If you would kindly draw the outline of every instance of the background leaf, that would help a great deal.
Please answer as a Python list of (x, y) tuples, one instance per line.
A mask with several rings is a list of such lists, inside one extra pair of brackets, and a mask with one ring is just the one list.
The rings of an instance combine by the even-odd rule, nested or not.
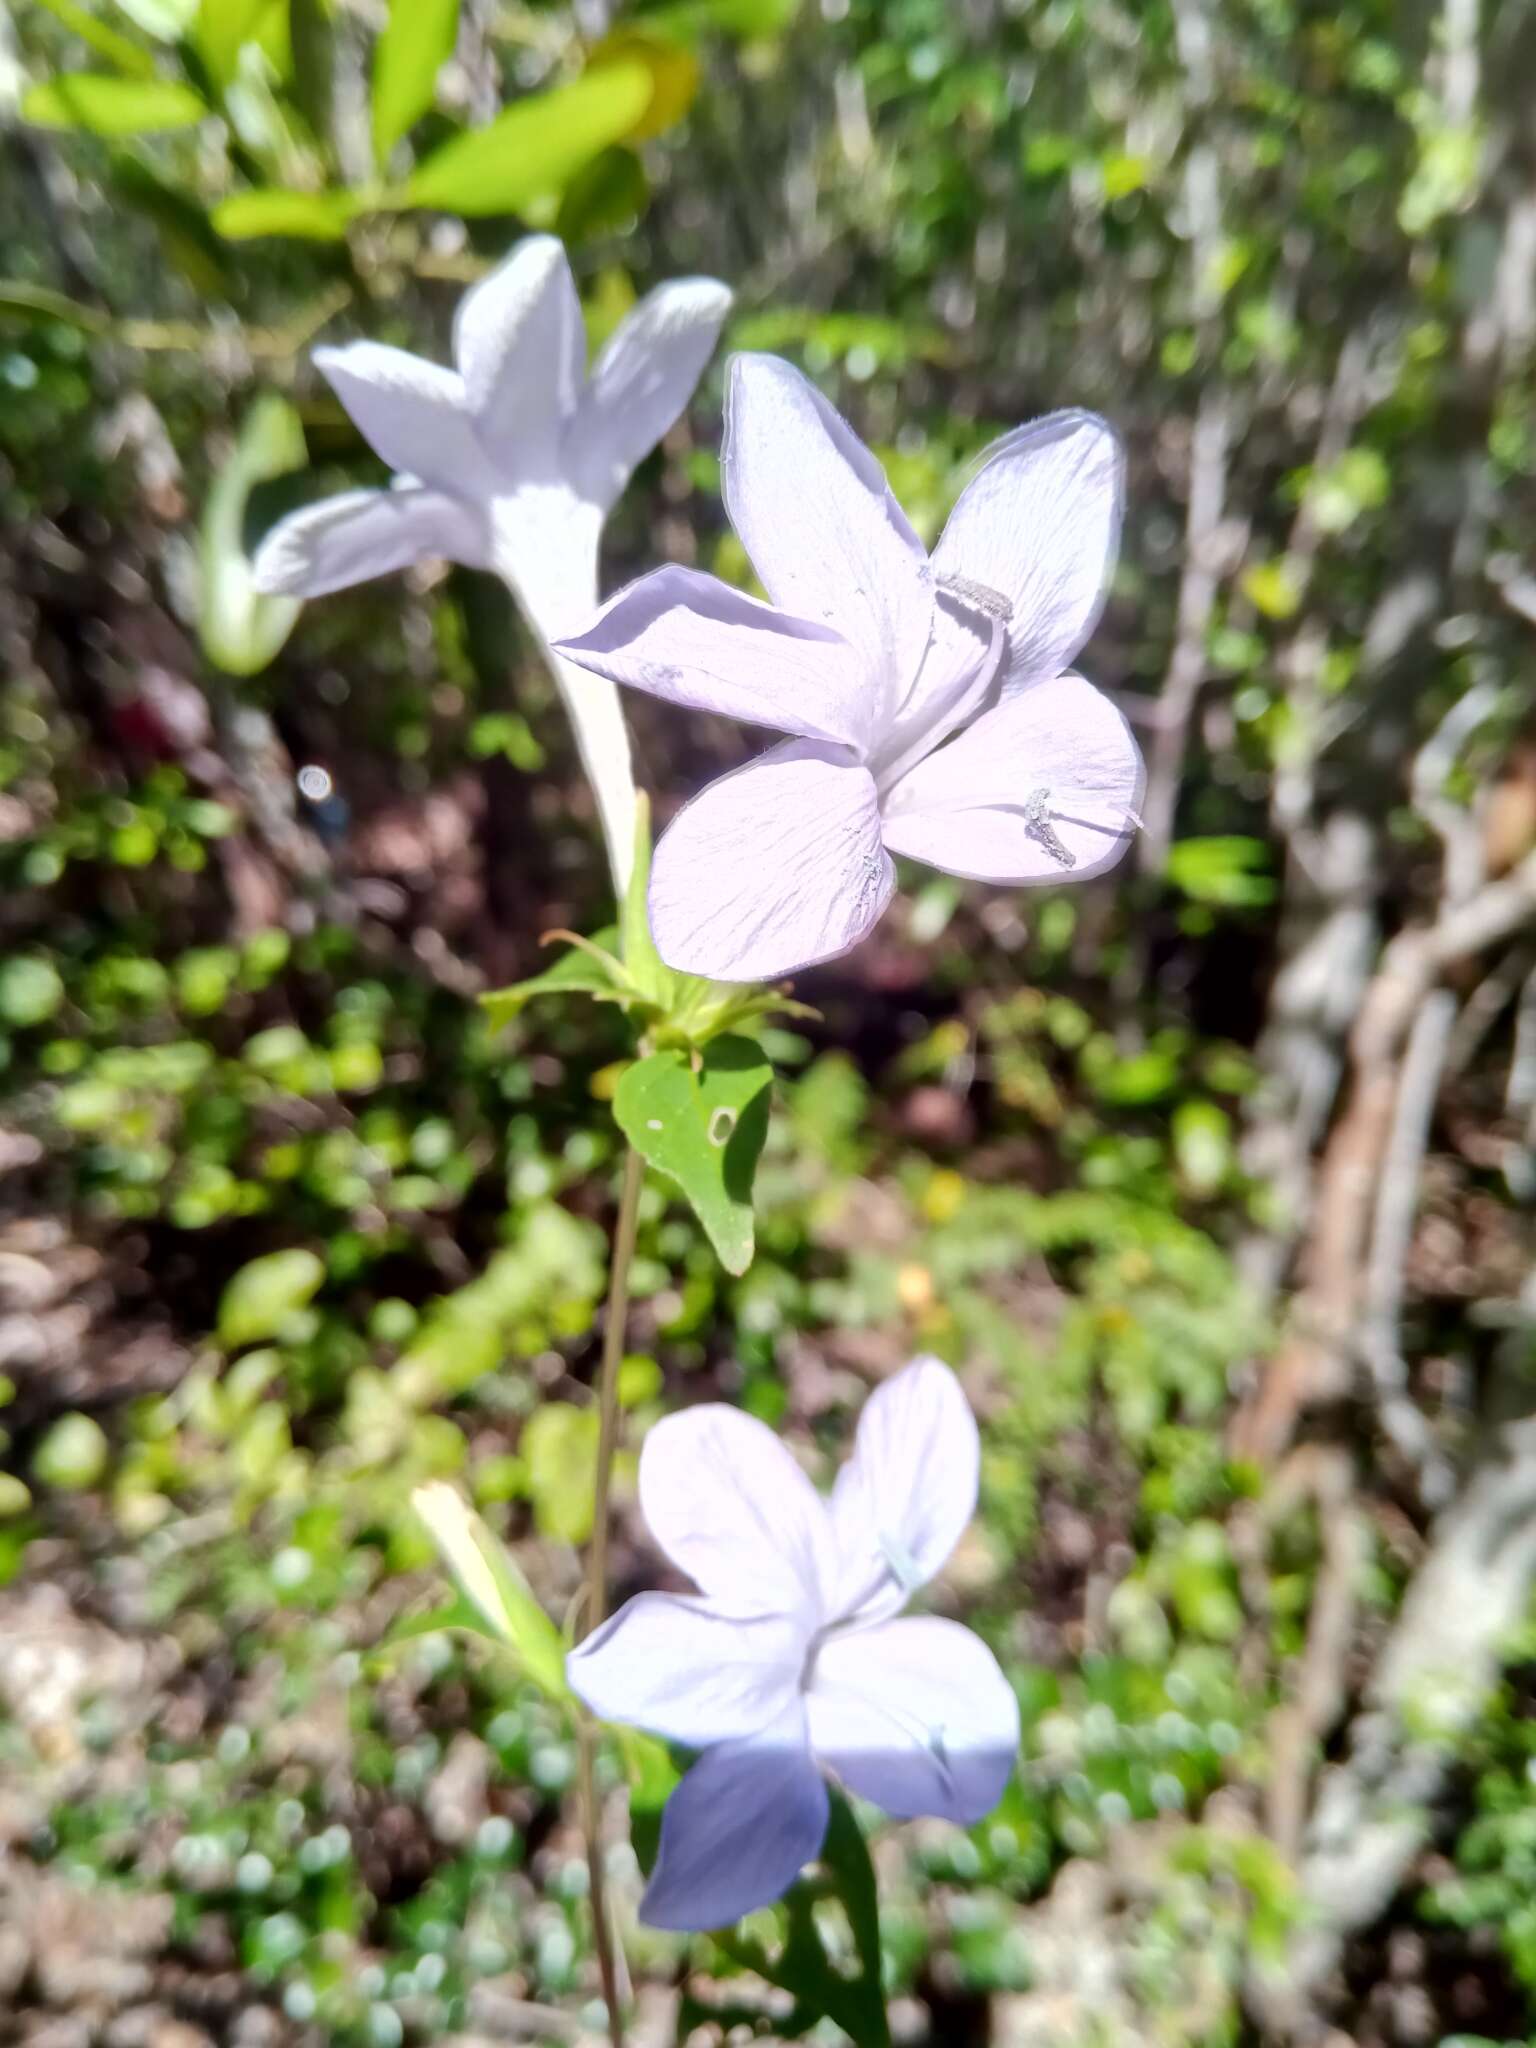
[(260, 188), (232, 195), (213, 209), (212, 221), (217, 233), (232, 241), (271, 236), (322, 241), (343, 240), (348, 225), (364, 203), (360, 196), (346, 191), (306, 192)]
[(651, 69), (643, 62), (630, 58), (590, 71), (570, 85), (535, 94), (513, 104), (487, 126), (458, 135), (433, 154), (391, 198), (395, 204), (440, 208), (473, 217), (520, 211), (536, 200), (559, 193), (572, 176), (602, 150), (628, 137), (649, 110), (653, 89)]
[(219, 1302), (218, 1335), (225, 1348), (234, 1349), (281, 1334), (294, 1314), (308, 1305), (325, 1278), (325, 1266), (316, 1254), (300, 1247), (277, 1251), (249, 1262), (230, 1279)]
[(166, 80), (129, 78), (97, 73), (61, 73), (49, 82), (32, 87), (22, 98), (22, 118), (36, 125), (62, 129), (81, 129), (106, 137), (125, 137), (189, 127), (208, 117), (211, 108), (189, 85)]
[(392, 0), (388, 20), (375, 46), (371, 98), (372, 135), (376, 163), (382, 168), (394, 146), (433, 104), (437, 74), (453, 53), (458, 30), (459, 0)]

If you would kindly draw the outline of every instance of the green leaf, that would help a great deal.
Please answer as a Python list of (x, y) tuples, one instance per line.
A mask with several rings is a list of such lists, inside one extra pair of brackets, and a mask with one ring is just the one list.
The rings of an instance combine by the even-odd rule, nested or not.
[(365, 195), (347, 190), (316, 192), (288, 191), (275, 188), (259, 188), (226, 197), (213, 211), (212, 220), (217, 233), (231, 241), (273, 236), (320, 241), (341, 241), (351, 220), (370, 203)]
[(529, 1491), (539, 1534), (574, 1546), (584, 1543), (592, 1533), (600, 1419), (596, 1409), (559, 1401), (541, 1404), (525, 1424), (519, 1446), (529, 1477)]
[[(618, 939), (617, 928), (608, 928), (591, 940), (574, 943), (547, 971), (524, 981), (479, 997), (492, 1029), (499, 1029), (513, 1020), (529, 1000), (548, 995), (585, 994), (598, 999), (620, 1000), (625, 992), (623, 971), (613, 951)], [(547, 938), (575, 935), (549, 934)]]
[(65, 998), (65, 986), (56, 968), (45, 955), (17, 953), (0, 963), (0, 1021), (16, 1029), (31, 1028), (47, 1021), (59, 1010)]
[(633, 17), (637, 26), (690, 41), (709, 33), (723, 33), (743, 39), (759, 39), (781, 35), (799, 11), (800, 0), (674, 0), (644, 11)]
[(723, 1265), (733, 1274), (743, 1273), (751, 1263), (754, 1246), (752, 1184), (766, 1134), (773, 1070), (760, 1045), (740, 1036), (713, 1038), (694, 1064), (682, 1050), (658, 1051), (627, 1069), (619, 1081), (613, 1109), (622, 1131), (644, 1158), (679, 1186), (701, 1221)]
[(36, 125), (62, 129), (81, 129), (105, 137), (125, 137), (192, 126), (210, 116), (210, 107), (191, 87), (172, 81), (118, 77), (104, 73), (63, 73), (46, 83), (32, 87), (22, 98), (22, 118)]
[(1165, 869), (1170, 883), (1195, 902), (1231, 908), (1261, 907), (1273, 901), (1278, 886), (1270, 870), (1271, 854), (1265, 841), (1245, 835), (1211, 835), (1177, 841), (1169, 850)]
[(441, 146), (390, 199), (391, 204), (437, 208), (471, 217), (523, 211), (531, 202), (559, 193), (576, 173), (602, 150), (625, 139), (644, 118), (653, 94), (650, 67), (637, 59), (628, 59), (589, 71), (570, 85), (531, 95), (515, 103), (485, 127), (464, 133)]
[(43, 6), (91, 47), (99, 56), (129, 77), (150, 78), (154, 76), (154, 61), (152, 55), (108, 26), (73, 0), (39, 0)]
[(34, 1451), (31, 1468), (35, 1478), (44, 1484), (65, 1491), (85, 1490), (97, 1484), (106, 1471), (109, 1455), (109, 1442), (99, 1423), (82, 1412), (71, 1412), (55, 1422)]
[(882, 1979), (878, 1892), (867, 1845), (847, 1800), (835, 1791), (830, 1796), (829, 1824), (821, 1856), (846, 1911), (859, 1965), (858, 1977), (845, 1980), (848, 2003), (836, 2017), (862, 2048), (888, 2048), (889, 2037)]
[(415, 1489), (411, 1497), (415, 1510), (427, 1528), (454, 1579), (470, 1615), (453, 1608), (424, 1618), (427, 1626), (472, 1626), (477, 1615), (492, 1635), (513, 1650), (526, 1676), (554, 1700), (566, 1699), (565, 1642), (504, 1547), (451, 1484), (435, 1480)]
[(285, 400), (270, 393), (257, 401), (247, 414), (235, 449), (218, 474), (209, 493), (200, 536), (202, 582), (200, 632), (206, 656), (227, 673), (251, 676), (267, 666), (283, 646), (301, 610), (300, 600), (263, 594), (255, 589), (244, 528), (250, 496), (256, 485), (300, 469), (307, 460), (304, 435), (297, 411)]
[(287, 69), (287, 32), (287, 0), (203, 0), (197, 12), (194, 35), (197, 51), (221, 91), (238, 76), (242, 51), (248, 43), (258, 43), (281, 75)]
[(391, 0), (388, 21), (375, 46), (371, 101), (373, 143), (376, 161), (382, 169), (394, 146), (433, 104), (437, 75), (454, 50), (459, 22), (459, 0)]
[(225, 1287), (219, 1306), (217, 1326), (220, 1344), (231, 1350), (279, 1335), (292, 1317), (307, 1306), (325, 1279), (325, 1268), (318, 1256), (308, 1250), (293, 1248), (258, 1257), (237, 1271)]
[(568, 245), (623, 231), (643, 214), (649, 202), (649, 187), (644, 168), (632, 149), (617, 145), (605, 150), (577, 173), (565, 189), (555, 223), (555, 232)]

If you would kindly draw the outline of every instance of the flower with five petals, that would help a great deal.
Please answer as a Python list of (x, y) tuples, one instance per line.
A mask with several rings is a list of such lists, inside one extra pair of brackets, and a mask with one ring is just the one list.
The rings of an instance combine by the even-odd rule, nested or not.
[(767, 980), (851, 949), (882, 916), (896, 885), (891, 853), (911, 855), (954, 874), (1013, 886), (1083, 880), (1112, 866), (1128, 847), (1143, 784), (1142, 759), (1124, 718), (1104, 695), (1067, 668), (1096, 622), (1119, 533), (1122, 485), (1120, 444), (1104, 420), (1079, 410), (1053, 414), (999, 439), (955, 507), (931, 560), (897, 504), (876, 460), (802, 375), (774, 357), (743, 355), (731, 361), (722, 470), (726, 509), (773, 603), (766, 605), (704, 574), (674, 565), (630, 584), (559, 651), (598, 676), (796, 736), (706, 788), (677, 818), (657, 850), (649, 898), (655, 941), (670, 966), (727, 981)]
[(652, 1534), (669, 1559), (700, 1587), (697, 1597), (655, 1592), (636, 1596), (567, 1658), (569, 1684), (594, 1712), (704, 1752), (675, 1789), (664, 1812), (658, 1858), (640, 1913), (651, 1925), (696, 1931), (725, 1925), (780, 1896), (821, 1847), (829, 1813), (825, 1772), (895, 1816), (938, 1815), (968, 1826), (984, 1817), (1003, 1794), (1020, 1737), (1017, 1701), (989, 1648), (969, 1629), (941, 1617), (899, 1617), (911, 1593), (938, 1573), (975, 1511), (979, 1458), (977, 1429), (954, 1374), (935, 1358), (919, 1358), (873, 1394), (862, 1411), (853, 1454), (825, 1500), (777, 1437), (756, 1419), (714, 1403), (664, 1418), (647, 1435), (640, 1462), (640, 1502)]
[[(348, 491), (293, 513), (266, 535), (253, 565), (258, 588), (311, 598), (438, 556), (502, 575), (547, 643), (590, 617), (597, 604), (598, 544), (603, 521), (634, 469), (685, 408), (718, 336), (732, 294), (708, 277), (673, 281), (649, 293), (620, 324), (587, 374), (585, 328), (573, 278), (560, 241), (545, 234), (526, 238), (460, 301), (454, 324), (452, 370), (373, 340), (315, 350), (313, 358), (370, 444), (396, 473), (394, 488)], [(634, 798), (627, 737), (613, 686), (560, 662), (555, 669), (597, 797), (616, 870), (626, 878), (634, 839)]]

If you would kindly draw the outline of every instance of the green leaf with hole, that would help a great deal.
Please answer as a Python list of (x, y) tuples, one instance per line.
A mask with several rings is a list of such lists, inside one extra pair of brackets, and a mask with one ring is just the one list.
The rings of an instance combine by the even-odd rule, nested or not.
[(293, 1317), (306, 1308), (325, 1278), (325, 1266), (315, 1253), (295, 1247), (259, 1257), (238, 1270), (223, 1290), (218, 1313), (218, 1338), (230, 1350), (278, 1336)]
[(255, 586), (245, 525), (250, 498), (257, 485), (301, 469), (307, 460), (302, 424), (294, 407), (274, 393), (260, 398), (245, 417), (235, 449), (220, 470), (209, 493), (200, 536), (202, 584), (199, 624), (203, 647), (210, 660), (227, 673), (251, 676), (267, 666), (284, 645), (302, 606), (298, 599), (263, 594)]
[(646, 116), (653, 96), (652, 73), (645, 63), (633, 58), (595, 68), (569, 85), (534, 94), (514, 103), (486, 126), (454, 137), (431, 155), (405, 184), (388, 195), (391, 205), (438, 208), (471, 217), (520, 212), (533, 202), (561, 192), (572, 177), (604, 149), (627, 138)]
[(454, 52), (459, 20), (459, 0), (391, 0), (388, 20), (375, 46), (371, 94), (372, 133), (376, 163), (382, 168), (394, 146), (434, 103), (437, 74)]
[(81, 129), (100, 136), (118, 138), (190, 127), (210, 116), (210, 107), (191, 87), (172, 81), (83, 72), (62, 74), (29, 90), (22, 99), (22, 118), (35, 125), (61, 129)]
[(625, 1136), (649, 1163), (676, 1183), (694, 1208), (726, 1270), (739, 1275), (750, 1265), (754, 1248), (752, 1189), (756, 1168), (766, 1136), (773, 1072), (762, 1047), (745, 1037), (727, 1035), (713, 1039), (695, 1060), (681, 1050), (658, 1051), (627, 1069), (618, 1084), (613, 1108)]

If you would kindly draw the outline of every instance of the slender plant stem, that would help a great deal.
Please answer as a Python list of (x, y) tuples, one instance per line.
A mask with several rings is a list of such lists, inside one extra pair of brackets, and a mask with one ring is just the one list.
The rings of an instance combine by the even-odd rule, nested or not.
[(580, 1637), (592, 1632), (605, 1620), (609, 1510), (613, 1460), (617, 1436), (619, 1371), (625, 1352), (630, 1274), (635, 1246), (644, 1162), (632, 1146), (626, 1153), (618, 1216), (615, 1229), (599, 1379), (600, 1423), (595, 1483), (593, 1528), (588, 1558)]
[[(587, 1564), (585, 1597), (577, 1630), (577, 1641), (600, 1626), (606, 1614), (607, 1547), (612, 1470), (617, 1436), (619, 1371), (625, 1352), (630, 1282), (644, 1169), (639, 1153), (627, 1148), (614, 1238), (599, 1377), (599, 1435), (594, 1494), (593, 1526)], [(612, 2048), (624, 2048), (618, 1968), (607, 1905), (595, 1769), (595, 1730), (584, 1714), (578, 1728), (579, 1772), (589, 1872), (589, 1899)]]

